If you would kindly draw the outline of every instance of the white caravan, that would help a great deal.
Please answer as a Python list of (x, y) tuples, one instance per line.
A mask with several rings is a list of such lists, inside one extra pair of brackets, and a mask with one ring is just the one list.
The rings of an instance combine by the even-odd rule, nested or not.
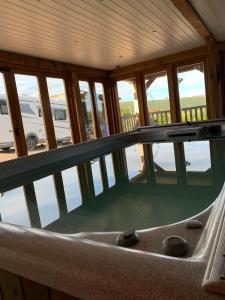
[[(27, 146), (28, 150), (35, 150), (36, 146), (42, 144), (46, 143), (46, 137), (43, 119), (42, 112), (40, 105), (35, 98), (25, 97), (20, 100), (20, 106), (24, 129)], [(71, 139), (70, 136), (69, 120), (66, 106), (61, 99), (51, 99), (51, 105), (52, 115), (54, 124), (56, 139), (58, 144), (69, 143)], [(13, 135), (10, 118), (7, 105), (6, 99), (2, 96), (0, 96), (0, 149), (4, 150), (8, 150), (12, 147), (14, 147)]]

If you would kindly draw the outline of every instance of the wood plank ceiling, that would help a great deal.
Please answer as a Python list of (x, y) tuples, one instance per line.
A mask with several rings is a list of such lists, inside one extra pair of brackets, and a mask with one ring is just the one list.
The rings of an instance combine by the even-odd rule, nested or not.
[(204, 1), (194, 0), (190, 0), (190, 2), (201, 18), (209, 30), (213, 35), (217, 41), (224, 41), (225, 39), (225, 20), (224, 16), (225, 8), (225, 1), (221, 0), (210, 0)]
[(204, 41), (189, 23), (173, 5), (170, 0), (0, 0), (0, 17), (1, 21), (0, 32), (0, 49), (45, 58), (109, 70), (113, 69), (118, 65), (123, 66), (189, 49), (203, 45)]

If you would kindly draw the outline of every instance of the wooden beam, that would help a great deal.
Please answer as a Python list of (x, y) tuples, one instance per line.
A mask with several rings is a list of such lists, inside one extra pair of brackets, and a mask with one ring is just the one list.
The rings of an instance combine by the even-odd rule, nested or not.
[(41, 101), (43, 114), (45, 127), (45, 130), (47, 138), (48, 146), (49, 150), (57, 148), (55, 132), (54, 127), (51, 110), (50, 101), (49, 96), (47, 83), (46, 78), (45, 76), (38, 76), (38, 79), (40, 94)]
[(180, 108), (179, 93), (178, 82), (177, 71), (174, 65), (172, 65), (172, 64), (168, 66), (167, 71), (168, 79), (169, 93), (170, 107), (171, 117), (171, 121), (172, 123), (181, 122), (181, 113)]
[(211, 33), (206, 26), (199, 15), (193, 7), (188, 0), (170, 0), (173, 4), (186, 19), (194, 28), (198, 33), (201, 37), (205, 39), (210, 38), (214, 40), (214, 39)]
[(37, 72), (56, 73), (64, 73), (69, 71), (71, 72), (75, 72), (81, 76), (86, 75), (90, 77), (98, 77), (103, 78), (108, 77), (108, 72), (97, 68), (85, 67), (73, 64), (67, 63), (46, 59), (20, 54), (0, 50), (0, 68), (5, 68), (16, 69), (18, 68)]
[(27, 149), (24, 131), (23, 125), (20, 108), (19, 101), (16, 84), (15, 77), (13, 73), (11, 72), (4, 72), (4, 77), (5, 83), (8, 102), (9, 108), (12, 127), (17, 155), (19, 157), (23, 156), (28, 154)]
[(91, 104), (91, 109), (94, 126), (95, 136), (96, 138), (100, 138), (101, 136), (101, 131), (99, 123), (99, 118), (97, 109), (97, 105), (96, 94), (95, 85), (93, 80), (91, 80), (87, 83), (89, 83), (90, 96)]
[(219, 75), (221, 70), (220, 64), (221, 66), (220, 56), (219, 52), (214, 42), (210, 39), (208, 39), (207, 42), (208, 50), (208, 54), (206, 62), (205, 73), (206, 86), (207, 106), (208, 110), (207, 111), (209, 120), (210, 119), (214, 119), (223, 117), (223, 113), (221, 89), (221, 79)]
[(145, 126), (150, 125), (149, 120), (148, 114), (147, 97), (145, 83), (145, 79), (143, 74), (142, 73), (138, 73), (136, 77), (136, 91), (138, 100), (139, 110), (139, 116), (140, 126)]
[(82, 108), (82, 102), (80, 92), (79, 83), (77, 75), (73, 71), (72, 74), (73, 91), (75, 98), (75, 103), (78, 123), (79, 125), (78, 129), (80, 134), (80, 141), (86, 141), (87, 139), (86, 128), (85, 123), (84, 116)]
[(73, 82), (72, 75), (70, 72), (66, 77), (64, 81), (66, 94), (68, 108), (70, 123), (71, 127), (72, 139), (72, 143), (75, 144), (81, 142), (79, 130), (76, 130), (79, 128), (79, 124), (77, 116), (77, 110), (75, 102), (76, 102), (76, 98), (74, 92)]
[[(115, 70), (110, 71), (110, 77), (113, 78), (117, 79), (123, 76), (128, 78), (136, 72), (143, 71), (150, 71), (153, 69), (159, 68), (162, 69), (166, 68), (169, 64), (173, 63), (177, 63), (189, 60), (190, 59), (195, 59), (197, 60), (198, 58), (202, 59), (202, 57), (206, 57), (207, 55), (207, 50), (208, 50), (206, 46), (200, 46), (202, 47), (195, 48), (185, 51), (180, 52), (154, 59), (149, 60), (135, 64), (129, 65), (130, 66), (125, 66)], [(220, 47), (223, 47), (222, 43)], [(225, 43), (224, 46), (225, 48)]]

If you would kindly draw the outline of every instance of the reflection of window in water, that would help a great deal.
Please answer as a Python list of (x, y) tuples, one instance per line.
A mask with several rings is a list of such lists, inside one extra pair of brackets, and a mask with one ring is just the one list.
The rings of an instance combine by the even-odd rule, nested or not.
[(207, 141), (197, 141), (195, 142), (184, 142), (184, 147), (186, 163), (186, 170), (189, 171), (197, 171), (204, 172), (210, 169), (211, 167), (210, 151), (209, 142)]
[(209, 142), (207, 141), (197, 141), (193, 142), (184, 142), (185, 161), (186, 167), (188, 184), (195, 185), (206, 185), (211, 183), (211, 162), (210, 149)]
[(105, 161), (107, 173), (107, 175), (109, 187), (111, 187), (115, 185), (115, 176), (114, 167), (113, 163), (112, 154), (109, 154), (105, 156)]
[(26, 226), (30, 226), (30, 221), (25, 198), (24, 192), (22, 187), (21, 187), (5, 192), (0, 195), (0, 211), (1, 217), (3, 222), (5, 222), (18, 225)]
[(56, 192), (54, 184), (53, 177), (49, 176), (36, 181), (34, 181), (34, 185), (37, 201), (38, 208), (42, 227), (43, 227), (54, 221), (59, 218), (59, 208), (57, 200)]
[(82, 198), (80, 188), (79, 178), (78, 176), (77, 167), (73, 167), (62, 171), (62, 175), (64, 187), (65, 194), (68, 212), (69, 211), (73, 210), (82, 204)]
[(100, 166), (100, 162), (99, 158), (97, 158), (91, 161), (91, 166), (93, 178), (95, 194), (96, 196), (103, 192), (103, 187), (101, 171)]
[(173, 184), (177, 182), (176, 173), (176, 167), (174, 151), (174, 147), (173, 143), (156, 143), (154, 144), (153, 145), (153, 155), (154, 165), (156, 177), (156, 182), (158, 183), (162, 183)]
[(144, 164), (143, 155), (143, 146), (139, 144), (138, 144), (125, 148), (126, 159), (127, 163), (128, 177), (130, 181), (132, 179), (143, 172)]

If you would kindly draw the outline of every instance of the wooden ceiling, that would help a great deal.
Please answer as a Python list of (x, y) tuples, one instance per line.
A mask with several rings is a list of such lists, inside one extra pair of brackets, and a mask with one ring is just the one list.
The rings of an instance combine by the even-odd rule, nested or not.
[(209, 0), (205, 1), (195, 0), (190, 0), (191, 3), (194, 8), (198, 13), (201, 18), (208, 29), (213, 35), (217, 41), (224, 41), (225, 39), (225, 20), (224, 16), (225, 8), (225, 1), (223, 0)]
[(109, 70), (114, 69), (119, 65), (123, 66), (179, 52), (203, 45), (204, 41), (192, 26), (174, 6), (170, 0), (0, 0), (0, 17), (1, 21), (0, 32), (1, 39), (0, 50), (5, 50), (45, 58)]

